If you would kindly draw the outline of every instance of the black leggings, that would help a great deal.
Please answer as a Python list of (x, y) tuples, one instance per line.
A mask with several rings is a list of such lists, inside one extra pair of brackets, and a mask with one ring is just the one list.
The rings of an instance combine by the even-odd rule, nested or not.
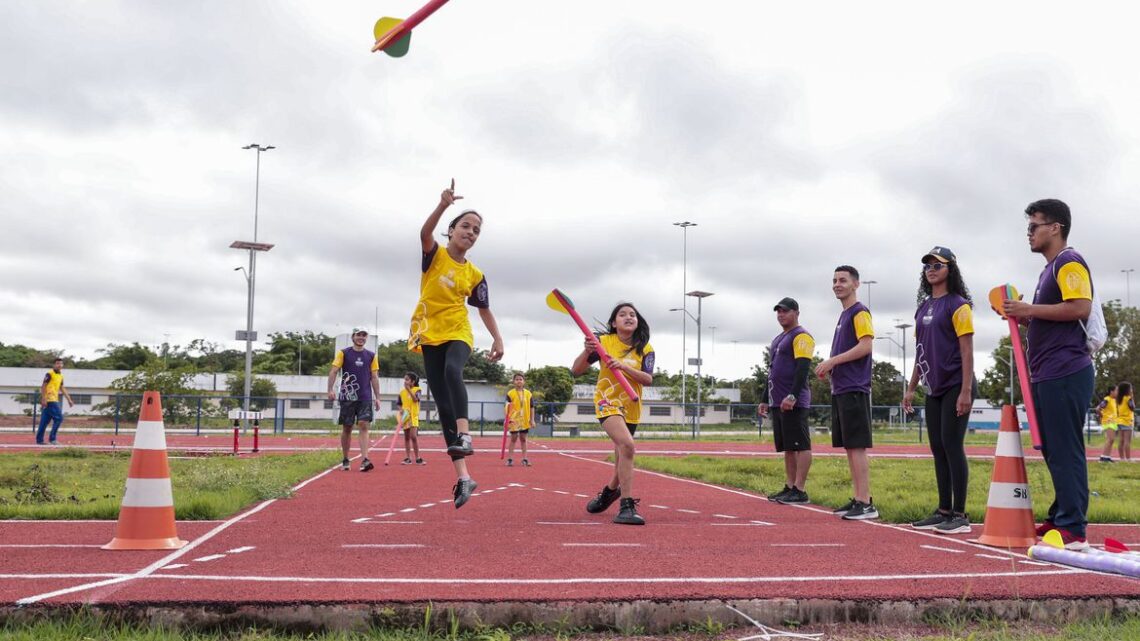
[(446, 444), (450, 446), (458, 443), (457, 419), (468, 419), (468, 396), (463, 380), (463, 369), (471, 353), (471, 348), (465, 342), (453, 340), (439, 345), (426, 345), (422, 346), (426, 375), (430, 391), (435, 400)]
[(927, 395), (925, 405), (930, 448), (934, 459), (940, 510), (964, 514), (965, 508), (969, 469), (964, 447), (964, 441), (970, 416), (968, 412), (960, 417), (956, 412), (956, 404), (962, 385), (957, 385), (938, 397)]

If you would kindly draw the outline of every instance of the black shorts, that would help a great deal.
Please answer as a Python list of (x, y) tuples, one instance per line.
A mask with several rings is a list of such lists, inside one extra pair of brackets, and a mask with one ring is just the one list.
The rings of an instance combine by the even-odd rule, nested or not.
[[(627, 422), (626, 425), (631, 436), (634, 436), (638, 427), (638, 424), (633, 424)], [(604, 421), (611, 417), (605, 417), (597, 419), (601, 425)]]
[(797, 407), (787, 411), (782, 411), (778, 406), (772, 408), (771, 413), (775, 446), (777, 452), (794, 451), (806, 451), (811, 449), (810, 431), (808, 424), (808, 409)]
[(841, 447), (847, 449), (863, 449), (872, 447), (871, 412), (869, 394), (862, 392), (849, 392), (832, 396), (831, 407), (831, 431), (833, 447)]
[(338, 423), (345, 427), (351, 427), (355, 424), (361, 422), (371, 423), (373, 420), (373, 406), (371, 400), (359, 400), (357, 401), (341, 401)]
[(510, 432), (509, 433), (513, 435), (518, 434), (522, 435), (524, 436), (528, 434), (530, 430), (529, 429), (522, 429)]

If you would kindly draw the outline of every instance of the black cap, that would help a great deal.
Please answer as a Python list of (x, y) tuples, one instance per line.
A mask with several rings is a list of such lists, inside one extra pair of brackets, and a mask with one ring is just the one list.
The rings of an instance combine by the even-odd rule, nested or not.
[(778, 302), (774, 307), (774, 311), (777, 311), (782, 308), (799, 312), (799, 306), (796, 300), (789, 297), (785, 297)]
[(956, 262), (956, 257), (952, 251), (948, 248), (940, 246), (936, 246), (929, 252), (923, 256), (922, 261), (924, 263), (928, 262), (928, 259), (933, 258), (943, 263)]

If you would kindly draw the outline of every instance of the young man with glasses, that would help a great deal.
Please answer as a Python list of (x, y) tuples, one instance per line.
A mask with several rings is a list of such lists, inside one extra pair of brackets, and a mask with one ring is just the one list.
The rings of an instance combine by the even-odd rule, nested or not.
[(1093, 392), (1094, 376), (1091, 356), (1081, 322), (1088, 318), (1092, 309), (1093, 285), (1089, 268), (1082, 256), (1066, 244), (1072, 226), (1070, 208), (1063, 202), (1053, 198), (1032, 202), (1024, 211), (1028, 218), (1027, 237), (1031, 252), (1043, 254), (1046, 264), (1040, 275), (1032, 303), (1009, 299), (1003, 302), (1003, 313), (1028, 326), (1027, 351), (1031, 387), (1042, 443), (1042, 451), (1053, 482), (1055, 499), (1048, 511), (1048, 518), (1036, 529), (1039, 537), (1054, 529), (1059, 531), (1068, 550), (1087, 550), (1086, 530), (1089, 499), (1086, 454), (1082, 430)]

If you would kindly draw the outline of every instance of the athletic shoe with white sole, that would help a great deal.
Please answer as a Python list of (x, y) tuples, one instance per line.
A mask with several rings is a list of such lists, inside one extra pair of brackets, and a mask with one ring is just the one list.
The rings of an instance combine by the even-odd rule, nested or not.
[(458, 456), (465, 457), (473, 455), (474, 452), (471, 435), (467, 433), (460, 433), (456, 444), (448, 446), (447, 453), (451, 456)]
[(852, 509), (856, 503), (855, 499), (851, 497), (848, 502), (834, 509), (833, 509), (832, 513), (838, 516), (843, 516)]
[(369, 459), (365, 458), (362, 461), (359, 468), (361, 472), (367, 472), (374, 469), (374, 465)]
[(342, 470), (347, 471), (350, 469), (350, 463), (348, 458), (344, 458), (343, 460), (342, 458), (341, 466)]
[(455, 509), (462, 507), (469, 499), (473, 491), (477, 488), (477, 483), (473, 478), (458, 480), (453, 489)]
[(640, 499), (630, 498), (622, 498), (620, 504), (620, 508), (618, 514), (614, 517), (613, 522), (617, 524), (638, 525), (644, 525), (645, 521), (643, 517), (638, 514), (636, 507)]
[(947, 519), (941, 524), (934, 528), (935, 532), (941, 534), (953, 534), (968, 533), (972, 530), (970, 522), (966, 516), (962, 514), (956, 514)]
[(783, 489), (774, 494), (772, 494), (767, 497), (768, 501), (773, 502), (777, 502), (784, 496), (793, 489), (786, 484)]
[(592, 499), (587, 504), (586, 509), (588, 513), (602, 513), (620, 497), (620, 489), (611, 489), (605, 485), (602, 490)]
[(936, 511), (929, 516), (917, 521), (911, 523), (911, 528), (922, 530), (931, 530), (941, 525), (951, 518), (951, 515), (940, 511)]
[(879, 516), (878, 512), (873, 503), (864, 503), (856, 500), (850, 510), (841, 517), (846, 520), (864, 520), (877, 519)]
[(810, 499), (806, 491), (794, 487), (777, 501), (781, 504), (806, 504), (810, 502)]

